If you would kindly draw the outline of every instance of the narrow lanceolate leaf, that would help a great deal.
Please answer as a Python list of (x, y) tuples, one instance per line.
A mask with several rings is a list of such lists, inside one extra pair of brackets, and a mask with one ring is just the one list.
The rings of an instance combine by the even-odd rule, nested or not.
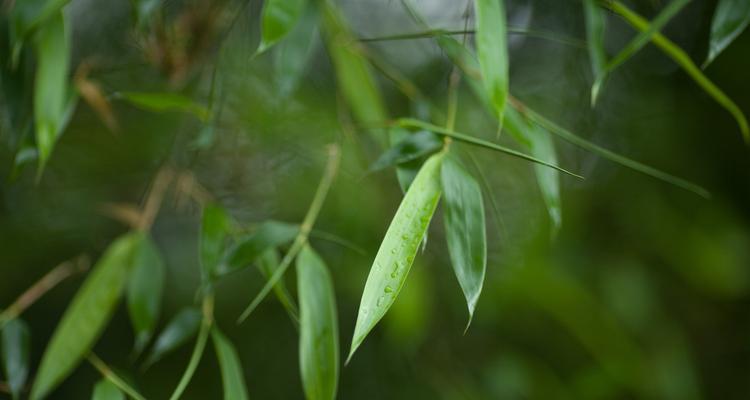
[(466, 299), (469, 313), (469, 325), (473, 316), (477, 302), (482, 290), (486, 268), (487, 253), (485, 219), (485, 214), (481, 190), (479, 185), (476, 181), (456, 160), (448, 156), (443, 162), (441, 170), (441, 181), (444, 200), (444, 221), (446, 233), (446, 239), (453, 268)]
[(257, 230), (249, 235), (241, 238), (228, 250), (226, 255), (220, 266), (216, 269), (216, 274), (221, 275), (244, 268), (256, 262), (263, 253), (270, 249), (284, 245), (292, 241), (299, 232), (299, 226), (292, 224), (270, 220), (265, 222), (259, 226)]
[(704, 68), (709, 64), (727, 47), (740, 35), (750, 22), (750, 2), (746, 0), (719, 0), (718, 4), (714, 13), (712, 22), (708, 56), (704, 63)]
[(144, 363), (144, 367), (148, 367), (159, 360), (165, 355), (173, 351), (183, 345), (197, 333), (201, 323), (201, 312), (193, 307), (182, 309), (170, 322), (158, 337), (154, 345), (148, 358)]
[(338, 321), (333, 284), (328, 270), (323, 261), (308, 245), (301, 250), (296, 262), (298, 289), (300, 305), (300, 327), (299, 354), (300, 368), (304, 390), (308, 400), (331, 400), (336, 397), (339, 369), (339, 352)]
[(304, 74), (318, 41), (318, 15), (314, 6), (308, 5), (296, 26), (285, 39), (276, 45), (274, 57), (275, 78), (281, 97), (287, 97), (295, 90)]
[(439, 150), (442, 146), (443, 142), (434, 133), (424, 130), (408, 135), (408, 136), (386, 151), (368, 168), (369, 172), (375, 172), (392, 166), (409, 162)]
[(606, 21), (604, 10), (596, 4), (596, 0), (583, 0), (584, 13), (586, 29), (586, 34), (589, 57), (595, 81), (591, 94), (591, 104), (594, 105), (598, 97), (598, 89), (605, 75), (606, 55), (604, 44)]
[[(299, 320), (298, 310), (293, 299), (288, 291), (284, 280), (282, 279), (275, 284), (273, 289), (276, 296), (291, 318), (294, 324), (298, 324)], [(279, 267), (281, 261), (278, 252), (274, 249), (269, 249), (262, 254), (258, 260), (258, 268), (264, 276), (265, 278), (270, 279)]]
[(302, 15), (307, 5), (307, 0), (265, 0), (261, 15), (261, 41), (257, 53), (260, 53), (268, 49), (291, 32)]
[(358, 315), (348, 360), (350, 359), (367, 335), (384, 315), (393, 303), (404, 283), (420, 244), (426, 232), (440, 197), (440, 168), (443, 158), (443, 152), (429, 158), (422, 167), (403, 199), (388, 229), (377, 253), (366, 282), (359, 308)]
[(495, 112), (496, 118), (502, 122), (508, 93), (508, 59), (506, 21), (503, 0), (475, 0), (476, 18), (476, 32), (475, 36), (478, 59), (484, 86)]
[(73, 299), (57, 327), (44, 353), (30, 396), (31, 400), (37, 400), (45, 397), (72, 372), (93, 346), (110, 319), (127, 281), (133, 262), (135, 251), (143, 238), (142, 233), (130, 233), (121, 237), (111, 244)]
[(125, 400), (125, 395), (116, 385), (105, 378), (100, 380), (94, 387), (92, 396), (92, 400)]
[(69, 0), (25, 0), (13, 3), (11, 12), (10, 25), (11, 36), (13, 47), (13, 56), (14, 60), (13, 65), (15, 65), (19, 55), (23, 41), (33, 32), (42, 25), (55, 17)]
[(239, 357), (232, 343), (214, 326), (211, 332), (213, 342), (221, 371), (224, 397), (225, 400), (248, 400), (248, 395), (243, 370)]
[(70, 54), (70, 38), (63, 13), (58, 11), (36, 33), (34, 42), (37, 61), (37, 68), (34, 86), (34, 113), (40, 175), (51, 153), (65, 119), (66, 108), (68, 101), (68, 73)]
[(16, 318), (6, 322), (2, 329), (1, 334), (2, 364), (4, 375), (10, 392), (14, 399), (18, 399), (28, 376), (29, 366), (30, 336), (30, 330), (24, 321)]
[(208, 121), (210, 113), (208, 108), (195, 102), (191, 99), (185, 96), (173, 93), (147, 92), (118, 92), (112, 95), (114, 98), (123, 100), (128, 102), (135, 106), (148, 111), (159, 112), (182, 112), (191, 114), (203, 121)]
[(136, 251), (133, 270), (128, 284), (127, 297), (128, 311), (135, 335), (134, 354), (141, 353), (152, 336), (158, 319), (165, 276), (165, 269), (163, 261), (159, 252), (151, 238), (145, 237)]
[(200, 238), (200, 262), (204, 278), (209, 278), (216, 275), (216, 272), (222, 260), (226, 241), (231, 225), (230, 216), (224, 208), (218, 205), (212, 204), (204, 206), (203, 211)]

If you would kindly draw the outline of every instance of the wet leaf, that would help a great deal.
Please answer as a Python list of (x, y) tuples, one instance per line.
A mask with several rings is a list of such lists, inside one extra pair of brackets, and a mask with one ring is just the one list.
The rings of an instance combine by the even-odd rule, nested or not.
[(391, 306), (403, 285), (439, 200), (440, 196), (440, 168), (444, 154), (438, 153), (427, 160), (406, 193), (384, 237), (368, 276), (361, 300), (349, 356), (349, 360), (364, 339)]
[(441, 169), (441, 182), (444, 199), (444, 220), (447, 243), (452, 265), (467, 302), (469, 317), (468, 327), (471, 322), (477, 302), (481, 293), (485, 276), (487, 257), (487, 250), (484, 206), (480, 186), (458, 161), (451, 157), (447, 157), (443, 162)]
[(442, 146), (443, 142), (434, 133), (424, 130), (408, 135), (408, 136), (386, 151), (369, 167), (368, 171), (373, 172), (381, 170), (392, 166), (409, 162), (439, 150)]
[(148, 111), (159, 112), (169, 112), (171, 111), (188, 113), (194, 115), (202, 121), (208, 121), (210, 113), (206, 107), (195, 102), (191, 99), (180, 94), (159, 92), (118, 92), (112, 95), (114, 98), (123, 100), (128, 102), (135, 106)]
[(508, 92), (508, 60), (506, 19), (503, 0), (475, 0), (476, 20), (476, 32), (475, 37), (478, 59), (484, 87), (495, 113), (495, 117), (502, 123)]
[(1, 334), (2, 364), (4, 375), (8, 388), (14, 399), (18, 399), (28, 376), (29, 368), (30, 336), (30, 331), (26, 323), (23, 320), (15, 318), (6, 322), (2, 328)]
[(299, 231), (299, 226), (291, 224), (271, 220), (265, 222), (259, 226), (257, 230), (251, 234), (239, 239), (227, 252), (227, 254), (220, 266), (217, 270), (217, 274), (222, 275), (248, 266), (256, 262), (261, 255), (268, 250), (291, 242), (295, 237)]
[(300, 338), (299, 342), (300, 368), (304, 390), (308, 400), (324, 400), (336, 398), (339, 369), (339, 352), (338, 321), (333, 284), (329, 271), (323, 261), (308, 245), (301, 250), (296, 262), (298, 289), (300, 305)]
[(307, 4), (307, 0), (265, 0), (261, 15), (261, 41), (257, 53), (260, 53), (266, 50), (282, 39), (292, 31), (305, 10)]
[(744, 31), (750, 22), (750, 3), (746, 0), (719, 0), (712, 21), (709, 48), (709, 53), (703, 65), (704, 69), (709, 64), (727, 47)]
[(211, 332), (212, 337), (221, 372), (224, 397), (225, 400), (244, 400), (248, 399), (248, 395), (242, 366), (238, 355), (232, 343), (215, 326)]
[(92, 396), (92, 400), (125, 400), (126, 398), (124, 393), (113, 383), (106, 379), (101, 379), (95, 386)]
[(188, 307), (180, 311), (168, 324), (157, 338), (148, 358), (144, 363), (144, 367), (148, 367), (161, 359), (162, 357), (183, 345), (197, 333), (201, 323), (202, 316), (200, 311), (192, 307)]
[(606, 61), (606, 54), (604, 45), (604, 41), (606, 25), (606, 17), (603, 9), (596, 4), (596, 0), (583, 0), (584, 13), (586, 29), (587, 46), (595, 83), (592, 87), (591, 100), (592, 105), (596, 104), (599, 86), (595, 82), (600, 82), (603, 78), (605, 74)]
[(129, 233), (114, 241), (102, 256), (71, 302), (52, 336), (43, 356), (30, 396), (31, 400), (37, 400), (46, 397), (60, 383), (67, 377), (86, 355), (96, 342), (112, 315), (127, 281), (133, 262), (135, 251), (143, 238), (142, 233)]
[(200, 238), (200, 260), (204, 278), (214, 277), (221, 266), (226, 245), (226, 241), (231, 227), (231, 219), (225, 208), (215, 204), (208, 204), (203, 209)]
[(304, 74), (318, 41), (318, 16), (314, 6), (308, 4), (307, 8), (294, 29), (284, 40), (277, 44), (274, 55), (275, 79), (282, 97), (287, 97), (295, 90)]
[(152, 336), (158, 320), (165, 277), (165, 267), (159, 251), (150, 237), (145, 237), (136, 252), (133, 270), (128, 284), (127, 297), (128, 312), (134, 329), (135, 336), (134, 353), (138, 354), (142, 352)]

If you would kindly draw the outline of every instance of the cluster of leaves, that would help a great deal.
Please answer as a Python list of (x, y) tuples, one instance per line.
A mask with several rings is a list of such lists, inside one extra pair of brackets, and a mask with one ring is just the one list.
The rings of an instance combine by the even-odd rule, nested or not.
[[(316, 32), (320, 29), (335, 71), (339, 89), (356, 122), (387, 148), (369, 171), (395, 167), (404, 196), (383, 239), (365, 284), (349, 354), (349, 359), (394, 302), (422, 245), (426, 243), (428, 229), (441, 197), (445, 197), (443, 214), (451, 263), (467, 303), (470, 323), (482, 290), (487, 261), (484, 195), (480, 182), (465, 167), (456, 149), (459, 143), (480, 147), (534, 162), (537, 181), (555, 231), (562, 225), (559, 173), (576, 175), (558, 167), (553, 136), (620, 164), (704, 196), (708, 193), (701, 187), (598, 146), (559, 126), (509, 94), (507, 28), (503, 1), (477, 0), (473, 3), (476, 15), (474, 49), (454, 39), (448, 31), (433, 29), (405, 2), (415, 20), (432, 36), (495, 121), (499, 131), (507, 131), (529, 154), (454, 129), (455, 102), (442, 124), (405, 117), (392, 122), (372, 72), (373, 59), (331, 0), (266, 0), (261, 17), (261, 39), (256, 56), (273, 51), (282, 92), (293, 92), (308, 61)], [(157, 337), (153, 338), (159, 320), (165, 266), (145, 224), (115, 240), (103, 254), (68, 307), (47, 346), (29, 396), (33, 399), (46, 398), (85, 358), (105, 376), (93, 389), (93, 398), (144, 398), (130, 384), (121, 379), (91, 352), (124, 295), (134, 331), (133, 354), (142, 355), (146, 367), (195, 338), (193, 354), (171, 398), (178, 399), (188, 385), (210, 337), (215, 346), (227, 400), (248, 398), (240, 360), (230, 340), (220, 332), (213, 318), (214, 283), (228, 274), (255, 264), (269, 280), (239, 318), (243, 322), (272, 290), (299, 330), (299, 363), (307, 399), (330, 399), (336, 396), (339, 371), (339, 333), (333, 283), (328, 268), (307, 241), (336, 171), (339, 154), (334, 145), (323, 180), (301, 225), (267, 221), (243, 235), (224, 208), (213, 203), (203, 207), (199, 256), (204, 285), (200, 288), (201, 308), (190, 306), (177, 313)], [(21, 103), (11, 114), (11, 131), (16, 133), (16, 167), (37, 158), (39, 177), (76, 104), (77, 96), (68, 77), (71, 45), (64, 0), (15, 1), (7, 18), (8, 46), (3, 47), (2, 84), (4, 99), (18, 98)], [(659, 32), (689, 1), (673, 0), (650, 22), (614, 0), (583, 0), (587, 39), (594, 76), (591, 99), (594, 106), (609, 76), (650, 41), (683, 68), (709, 95), (733, 115), (746, 139), (750, 138), (745, 116), (733, 102), (703, 74), (686, 53)], [(2, 314), (3, 367), (10, 391), (18, 398), (29, 373), (29, 329), (15, 311)], [(745, 28), (750, 20), (750, 6), (742, 0), (721, 0), (714, 15), (707, 66)], [(209, 125), (216, 117), (215, 110), (176, 93), (145, 93), (122, 91), (109, 96), (152, 111), (179, 111), (193, 114)], [(609, 58), (604, 49), (607, 8), (640, 32), (616, 55)], [(134, 1), (139, 26), (147, 24), (159, 1)], [(296, 260), (297, 301), (285, 286), (284, 274)], [(33, 64), (33, 94), (30, 100), (18, 92), (29, 79), (21, 75)], [(97, 92), (77, 81), (77, 91), (95, 108)], [(390, 74), (407, 96), (420, 97), (410, 82)], [(288, 246), (284, 257), (279, 257), (279, 249)]]

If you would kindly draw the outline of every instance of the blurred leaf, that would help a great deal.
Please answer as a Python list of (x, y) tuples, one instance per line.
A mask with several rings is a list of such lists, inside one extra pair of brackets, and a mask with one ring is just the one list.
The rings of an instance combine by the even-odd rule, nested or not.
[(443, 143), (436, 135), (429, 131), (422, 130), (408, 136), (386, 151), (369, 167), (368, 172), (374, 172), (396, 165), (412, 161), (441, 149)]
[(217, 274), (225, 274), (248, 266), (256, 262), (261, 255), (268, 250), (285, 244), (292, 241), (299, 232), (299, 226), (277, 221), (269, 220), (260, 225), (256, 231), (251, 234), (239, 239), (228, 251), (221, 265), (217, 270)]
[(314, 6), (309, 4), (298, 22), (287, 38), (276, 45), (276, 49), (274, 55), (275, 79), (282, 97), (287, 97), (295, 90), (309, 63), (318, 39), (318, 15)]
[(144, 28), (147, 22), (151, 19), (153, 15), (156, 11), (161, 6), (162, 0), (131, 0), (131, 3), (135, 12), (136, 20), (136, 26), (140, 29)]
[(244, 400), (248, 399), (247, 390), (242, 365), (235, 349), (231, 342), (215, 326), (211, 332), (214, 345), (221, 371), (224, 397), (225, 400)]
[[(730, 113), (735, 119), (746, 142), (750, 142), (750, 129), (746, 117), (738, 106), (720, 89), (702, 73), (700, 69), (695, 65), (687, 53), (669, 39), (657, 32), (651, 37), (651, 41), (678, 64), (703, 90)], [(612, 1), (607, 3), (610, 8), (632, 26), (636, 29), (643, 32), (649, 30), (650, 26), (650, 22), (631, 10), (618, 1)]]
[(11, 40), (13, 47), (12, 65), (16, 65), (23, 42), (34, 30), (38, 28), (44, 23), (56, 18), (56, 14), (60, 13), (62, 9), (70, 0), (23, 0), (13, 2), (11, 12)]
[(214, 204), (204, 205), (202, 218), (200, 238), (200, 263), (202, 270), (204, 279), (209, 279), (216, 275), (222, 260), (227, 238), (231, 224), (230, 216), (224, 208), (219, 205)]
[(150, 237), (145, 237), (136, 251), (133, 270), (128, 284), (127, 297), (128, 312), (134, 329), (135, 336), (134, 353), (138, 354), (142, 352), (152, 336), (158, 320), (165, 277), (165, 267), (158, 249)]
[(70, 37), (62, 11), (57, 13), (38, 30), (34, 41), (37, 59), (37, 67), (34, 91), (34, 109), (36, 132), (36, 142), (39, 153), (39, 169), (38, 176), (40, 176), (49, 157), (65, 122), (69, 96), (68, 91), (68, 73), (70, 53)]
[[(592, 94), (598, 94), (607, 76), (613, 72), (617, 67), (628, 60), (645, 46), (651, 39), (658, 32), (687, 4), (691, 0), (673, 0), (656, 16), (647, 30), (641, 32), (635, 37), (617, 54), (607, 63), (604, 73), (598, 76), (592, 88)], [(596, 98), (592, 97), (593, 101)]]
[(181, 310), (168, 324), (158, 337), (154, 345), (148, 358), (144, 363), (144, 369), (158, 361), (165, 355), (175, 350), (184, 344), (197, 333), (201, 322), (201, 315), (200, 311), (192, 307), (188, 307)]
[(182, 95), (173, 93), (155, 92), (150, 93), (146, 92), (118, 92), (112, 95), (114, 98), (124, 100), (138, 107), (148, 111), (161, 112), (165, 112), (172, 111), (189, 113), (195, 116), (202, 121), (207, 121), (210, 114), (208, 108), (195, 102), (191, 99)]
[(476, 18), (476, 31), (475, 38), (478, 58), (484, 87), (495, 113), (495, 117), (502, 123), (508, 92), (508, 59), (506, 21), (504, 5), (504, 0), (475, 0)]
[(102, 256), (71, 302), (52, 336), (43, 356), (30, 396), (32, 400), (42, 399), (67, 377), (92, 348), (111, 317), (127, 281), (139, 243), (143, 240), (143, 234), (134, 232), (122, 236), (113, 242)]
[(441, 183), (444, 199), (444, 220), (446, 240), (453, 268), (466, 299), (469, 313), (468, 329), (472, 319), (476, 305), (482, 290), (485, 275), (487, 258), (487, 250), (485, 220), (485, 213), (480, 186), (472, 176), (453, 157), (447, 157), (443, 162), (441, 169)]
[(300, 305), (300, 337), (299, 341), (300, 369), (307, 400), (318, 400), (335, 399), (336, 395), (339, 371), (339, 352), (338, 321), (333, 284), (328, 270), (322, 259), (308, 245), (301, 250), (296, 262), (298, 289)]
[(30, 331), (26, 323), (20, 319), (16, 318), (6, 322), (2, 328), (2, 361), (3, 371), (11, 394), (14, 399), (18, 399), (28, 376), (29, 368), (30, 336)]
[(114, 384), (105, 378), (103, 378), (95, 385), (92, 397), (92, 400), (125, 400), (126, 398), (123, 392)]
[(595, 84), (604, 78), (605, 73), (606, 57), (604, 43), (606, 24), (606, 17), (603, 9), (596, 4), (596, 0), (583, 0), (584, 12), (586, 28), (586, 34), (589, 57), (594, 77), (595, 83), (592, 87), (591, 98), (592, 107), (596, 103), (598, 96), (598, 85)]
[(713, 15), (709, 47), (709, 53), (703, 65), (704, 69), (709, 64), (727, 47), (743, 32), (750, 22), (750, 3), (746, 0), (719, 0)]
[(261, 41), (257, 53), (260, 53), (268, 49), (291, 32), (302, 15), (307, 5), (307, 0), (265, 0), (261, 15)]
[(438, 153), (427, 160), (406, 193), (387, 231), (376, 256), (365, 285), (360, 305), (349, 356), (349, 360), (364, 339), (391, 306), (403, 285), (439, 200), (440, 196), (440, 168), (444, 154)]
[[(297, 308), (288, 291), (284, 280), (280, 279), (274, 286), (274, 292), (278, 299), (289, 315), (295, 325), (298, 325), (299, 319)], [(276, 249), (268, 249), (262, 253), (258, 261), (258, 267), (262, 274), (269, 280), (280, 264), (280, 259)]]

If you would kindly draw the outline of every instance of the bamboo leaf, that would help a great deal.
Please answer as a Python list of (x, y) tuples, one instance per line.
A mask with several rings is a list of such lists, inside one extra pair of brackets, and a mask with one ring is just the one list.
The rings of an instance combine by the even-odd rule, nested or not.
[(296, 26), (291, 32), (286, 39), (277, 44), (274, 55), (275, 79), (281, 95), (284, 98), (290, 95), (297, 87), (300, 80), (303, 76), (318, 42), (318, 15), (314, 6), (308, 5)]
[(45, 397), (72, 372), (95, 343), (111, 317), (127, 281), (133, 262), (136, 250), (143, 237), (142, 233), (129, 233), (119, 238), (110, 245), (75, 296), (58, 325), (44, 353), (30, 396), (31, 400), (37, 400)]
[(392, 166), (409, 162), (415, 160), (432, 153), (440, 149), (443, 143), (436, 135), (429, 131), (422, 130), (408, 136), (386, 151), (369, 167), (368, 172), (375, 172)]
[(727, 47), (744, 31), (750, 22), (750, 3), (746, 0), (719, 0), (712, 21), (709, 48), (709, 53), (703, 65), (703, 69), (709, 64)]
[(105, 378), (100, 380), (95, 386), (92, 396), (92, 400), (125, 400), (125, 396), (123, 392), (114, 384)]
[(201, 315), (200, 311), (192, 307), (182, 309), (170, 322), (158, 337), (154, 345), (148, 358), (144, 363), (144, 369), (158, 361), (164, 356), (182, 346), (197, 333), (201, 322)]
[(596, 104), (600, 84), (596, 83), (603, 81), (605, 75), (606, 59), (606, 55), (604, 43), (606, 24), (606, 17), (602, 8), (596, 5), (596, 0), (583, 0), (585, 22), (588, 53), (594, 77), (594, 85), (592, 86), (591, 101), (592, 106)]
[(303, 13), (307, 5), (307, 0), (265, 0), (261, 15), (261, 41), (258, 49), (256, 53), (260, 54), (282, 39), (292, 31)]
[(38, 30), (34, 39), (37, 61), (37, 67), (34, 85), (34, 112), (39, 168), (38, 176), (40, 176), (56, 142), (58, 135), (65, 123), (65, 116), (69, 98), (68, 83), (68, 72), (70, 56), (70, 37), (63, 14), (59, 10)]
[(270, 220), (265, 222), (253, 233), (240, 239), (229, 249), (220, 266), (216, 271), (219, 276), (243, 268), (256, 262), (263, 253), (270, 249), (284, 245), (292, 241), (299, 232), (299, 226), (282, 222)]
[(208, 121), (210, 114), (208, 108), (195, 102), (191, 99), (182, 95), (173, 93), (155, 92), (118, 92), (113, 94), (113, 98), (126, 101), (135, 106), (144, 110), (162, 113), (171, 111), (188, 113), (193, 115), (202, 121)]
[(248, 400), (248, 395), (243, 370), (239, 357), (232, 343), (214, 326), (211, 332), (211, 334), (219, 364), (221, 370), (223, 390), (225, 400)]
[(360, 304), (348, 361), (365, 338), (394, 302), (405, 281), (407, 275), (440, 198), (440, 168), (443, 158), (443, 153), (438, 153), (427, 160), (406, 193), (387, 231), (376, 256), (367, 279)]
[[(297, 308), (294, 301), (288, 291), (284, 280), (282, 279), (275, 284), (273, 289), (276, 296), (289, 315), (295, 325), (299, 323), (299, 317)], [(273, 275), (280, 265), (280, 259), (278, 253), (275, 249), (269, 249), (263, 252), (258, 260), (258, 267), (259, 269), (266, 279), (270, 279)]]
[(323, 261), (308, 245), (301, 250), (296, 262), (298, 289), (300, 305), (300, 336), (299, 345), (300, 367), (304, 390), (308, 400), (331, 400), (336, 398), (339, 369), (339, 353), (338, 320), (333, 285), (329, 271)]
[(224, 208), (215, 204), (208, 204), (203, 209), (200, 239), (200, 262), (204, 278), (210, 278), (216, 275), (222, 260), (227, 238), (231, 224), (230, 216)]
[(28, 376), (29, 368), (30, 336), (30, 331), (26, 323), (22, 319), (15, 318), (6, 322), (2, 328), (1, 334), (2, 364), (3, 370), (8, 387), (13, 398), (18, 399)]
[(150, 237), (145, 237), (136, 251), (134, 266), (128, 285), (127, 296), (128, 311), (135, 335), (134, 351), (136, 355), (141, 353), (152, 337), (159, 315), (165, 276), (165, 266), (158, 250)]
[(13, 3), (11, 11), (10, 26), (11, 39), (13, 47), (12, 65), (16, 65), (23, 42), (28, 36), (42, 25), (55, 17), (70, 0), (25, 0)]
[(503, 0), (475, 0), (476, 18), (476, 32), (475, 36), (477, 52), (484, 87), (495, 112), (495, 117), (502, 123), (508, 92), (508, 60), (506, 19)]
[(484, 206), (480, 186), (472, 176), (453, 157), (447, 157), (443, 162), (441, 169), (441, 182), (444, 199), (444, 220), (447, 243), (452, 265), (467, 302), (469, 314), (468, 328), (471, 322), (483, 285), (485, 275), (487, 258), (487, 250)]

